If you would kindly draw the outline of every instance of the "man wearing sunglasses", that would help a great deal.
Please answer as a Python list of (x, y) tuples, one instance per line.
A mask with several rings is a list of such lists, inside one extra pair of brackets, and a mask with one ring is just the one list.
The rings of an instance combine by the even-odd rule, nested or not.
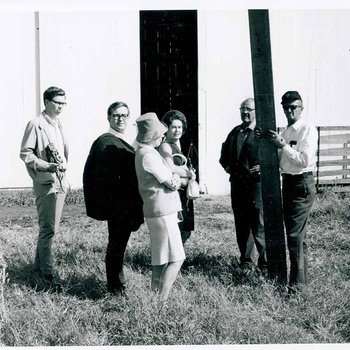
[(258, 254), (257, 266), (262, 274), (267, 274), (267, 267), (263, 218), (263, 213), (261, 189), (259, 158), (259, 143), (255, 140), (253, 131), (255, 126), (255, 103), (253, 98), (248, 98), (241, 103), (240, 108), (240, 114), (242, 123), (234, 128), (228, 135), (225, 141), (222, 145), (221, 154), (219, 162), (228, 174), (230, 174), (231, 194), (231, 204), (235, 219), (236, 237), (240, 253), (240, 265), (242, 273), (247, 276), (251, 275), (255, 268), (255, 247), (257, 248)]
[(107, 280), (107, 292), (115, 294), (123, 295), (125, 289), (123, 267), (124, 255), (131, 232), (137, 231), (143, 221), (143, 203), (139, 193), (135, 167), (135, 150), (125, 139), (124, 134), (130, 121), (129, 108), (124, 102), (118, 101), (111, 104), (107, 111), (107, 117), (109, 124), (109, 130), (96, 139), (92, 145), (84, 168), (83, 179), (84, 195), (87, 215), (98, 220), (106, 220), (108, 225), (108, 243), (105, 261)]
[(316, 128), (308, 124), (300, 117), (303, 110), (303, 102), (300, 94), (296, 91), (287, 91), (282, 97), (282, 105), (288, 124), (287, 128), (280, 135), (276, 132), (270, 129), (266, 134), (266, 138), (275, 145), (278, 149), (282, 179), (282, 186), (284, 221), (286, 229), (288, 247), (290, 259), (290, 272), (289, 291), (294, 292), (299, 287), (307, 283), (307, 272), (308, 262), (307, 255), (306, 232), (307, 225), (311, 209), (315, 196), (315, 185), (313, 173), (315, 166), (316, 158), (317, 142), (318, 138)]
[(37, 244), (35, 259), (35, 270), (41, 274), (45, 281), (51, 283), (54, 279), (53, 262), (51, 250), (52, 242), (53, 237), (58, 230), (66, 194), (69, 186), (66, 177), (66, 169), (68, 157), (68, 145), (61, 126), (59, 119), (61, 113), (66, 104), (66, 98), (65, 93), (62, 89), (55, 87), (50, 87), (43, 93), (43, 99), (45, 108), (42, 113), (27, 124), (22, 141), (20, 155), (21, 159), (24, 161), (28, 172), (33, 181), (33, 186), (39, 221), (39, 234)]

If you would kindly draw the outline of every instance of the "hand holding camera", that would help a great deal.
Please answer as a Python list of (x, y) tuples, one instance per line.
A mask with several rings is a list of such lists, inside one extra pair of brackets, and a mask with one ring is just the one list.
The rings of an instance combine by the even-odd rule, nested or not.
[(45, 148), (46, 154), (49, 164), (47, 171), (52, 172), (64, 172), (65, 170), (63, 167), (63, 161), (58, 151), (53, 143), (49, 143)]
[(54, 172), (59, 171), (59, 167), (60, 165), (56, 163), (49, 163), (49, 167), (47, 169), (48, 172)]

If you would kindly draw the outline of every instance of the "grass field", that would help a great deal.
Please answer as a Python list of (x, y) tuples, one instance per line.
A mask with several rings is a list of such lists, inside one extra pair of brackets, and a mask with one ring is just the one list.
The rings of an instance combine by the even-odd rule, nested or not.
[(81, 191), (76, 191), (68, 196), (60, 231), (55, 237), (53, 249), (61, 285), (49, 289), (33, 272), (33, 259), (38, 228), (36, 214), (31, 192), (18, 192), (2, 192), (0, 198), (0, 243), (7, 265), (7, 275), (4, 290), (5, 313), (0, 320), (0, 344), (7, 346), (55, 346), (144, 345), (270, 344), (333, 343), (346, 343), (350, 341), (350, 197), (329, 192), (318, 196), (313, 209), (308, 234), (310, 269), (310, 283), (300, 294), (290, 297), (273, 282), (257, 275), (250, 281), (240, 274), (238, 268), (238, 252), (235, 238), (233, 217), (228, 196), (205, 196), (195, 201), (196, 230), (185, 246), (187, 259), (174, 286), (167, 305), (161, 308), (150, 288), (150, 255), (148, 234), (145, 225), (133, 235), (129, 242), (125, 259), (125, 269), (127, 281), (127, 296), (117, 297), (106, 294), (104, 260), (107, 239), (106, 224), (86, 217)]

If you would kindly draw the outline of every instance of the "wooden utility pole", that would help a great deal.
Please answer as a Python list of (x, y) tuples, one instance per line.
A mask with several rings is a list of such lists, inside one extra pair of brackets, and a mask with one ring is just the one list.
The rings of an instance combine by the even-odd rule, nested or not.
[[(265, 232), (266, 246), (269, 276), (277, 279), (280, 283), (285, 284), (287, 279), (285, 239), (284, 235), (279, 166), (279, 162), (277, 150), (273, 144), (262, 137), (259, 151), (261, 176)], [(257, 126), (261, 128), (263, 135), (268, 129), (276, 130), (273, 87), (269, 18), (268, 10), (248, 10), (249, 20), (251, 51), (256, 115)]]
[(40, 71), (40, 32), (39, 34), (40, 29), (39, 12), (35, 12), (34, 14), (35, 36), (35, 79), (36, 101), (36, 115), (40, 115), (41, 111), (41, 91), (40, 80), (41, 76)]

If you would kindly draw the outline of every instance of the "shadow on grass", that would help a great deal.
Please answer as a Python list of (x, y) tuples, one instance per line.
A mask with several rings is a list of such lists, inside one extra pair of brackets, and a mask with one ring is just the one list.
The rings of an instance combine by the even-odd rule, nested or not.
[(134, 252), (136, 253), (126, 252), (126, 253), (124, 257), (124, 263), (128, 265), (133, 269), (134, 269), (143, 273), (150, 271), (152, 268), (151, 264), (150, 253), (142, 251), (140, 252)]
[(41, 274), (36, 271), (33, 264), (26, 264), (28, 265), (10, 266), (7, 267), (7, 279), (6, 283), (11, 289), (11, 285), (21, 285), (34, 290), (36, 292), (62, 293), (76, 297), (80, 299), (87, 299), (96, 300), (104, 297), (106, 293), (106, 289), (102, 281), (93, 276), (85, 277), (77, 275), (68, 276), (66, 279), (57, 278), (51, 283), (44, 280)]
[[(182, 266), (181, 271), (182, 275), (200, 274), (205, 276), (210, 279), (215, 279), (224, 284), (238, 285), (245, 284), (255, 284), (260, 283), (260, 275), (258, 272), (254, 272), (250, 275), (243, 273), (239, 265), (239, 260), (236, 258), (228, 258), (227, 256), (217, 255), (210, 255), (200, 252), (199, 253), (193, 254), (187, 257)], [(126, 264), (130, 265), (131, 268), (143, 272), (150, 271), (152, 267), (149, 255), (145, 252), (138, 252), (136, 253), (127, 253), (124, 260)]]
[[(96, 300), (104, 297), (106, 293), (106, 287), (104, 282), (92, 274), (89, 276), (83, 276), (73, 273), (62, 278), (58, 278), (52, 283), (46, 282), (39, 273), (35, 271), (33, 264), (24, 264), (15, 266), (9, 265), (7, 269), (7, 285), (16, 284), (25, 286), (38, 292), (43, 292), (62, 293), (76, 297), (80, 299), (87, 299)], [(204, 276), (210, 280), (214, 279), (220, 283), (233, 286), (245, 284), (255, 285), (261, 283), (261, 276), (256, 272), (249, 275), (243, 273), (239, 266), (239, 260), (235, 257), (230, 257), (222, 255), (209, 255), (203, 252), (199, 252), (194, 254), (189, 255), (182, 266), (181, 273), (185, 276), (196, 275), (200, 275)], [(133, 253), (126, 253), (124, 263), (130, 266), (130, 268), (147, 274), (152, 268), (149, 254), (146, 250)]]
[(221, 255), (210, 255), (200, 252), (187, 257), (182, 267), (182, 274), (187, 275), (185, 274), (199, 273), (206, 276), (210, 279), (217, 279), (221, 284), (235, 286), (245, 284), (253, 284), (253, 285), (261, 283), (260, 277), (260, 273), (256, 270), (248, 274), (241, 269), (239, 260), (235, 257), (229, 257)]
[(71, 276), (65, 280), (62, 280), (61, 282), (63, 286), (65, 294), (77, 297), (80, 299), (84, 299), (97, 300), (103, 298), (106, 294), (106, 288), (104, 283), (100, 280), (93, 276), (87, 277), (82, 277), (78, 275), (73, 275), (75, 276)]

